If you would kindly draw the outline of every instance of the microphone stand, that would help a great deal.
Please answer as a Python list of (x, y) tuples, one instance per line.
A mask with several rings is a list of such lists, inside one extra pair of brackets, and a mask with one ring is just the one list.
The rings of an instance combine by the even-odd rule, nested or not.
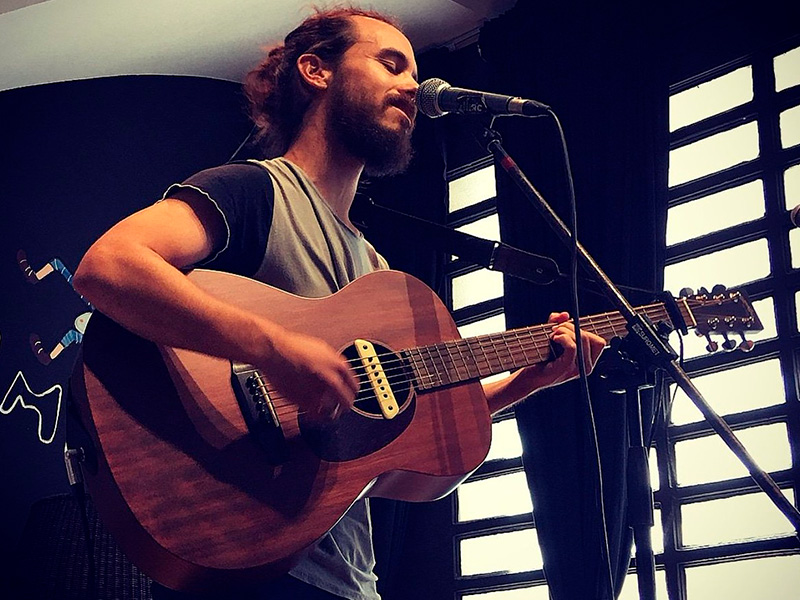
[[(638, 347), (637, 355), (646, 359), (652, 369), (663, 369), (686, 394), (701, 412), (706, 420), (748, 470), (755, 483), (761, 488), (795, 528), (795, 534), (800, 541), (800, 513), (787, 499), (771, 476), (758, 466), (727, 424), (711, 407), (679, 364), (675, 353), (656, 332), (648, 320), (639, 315), (582, 245), (576, 241), (578, 260), (626, 321), (629, 334), (626, 338)], [(503, 147), (499, 133), (492, 128), (493, 118), (488, 125), (482, 125), (479, 140), (493, 155), (497, 163), (501, 166), (554, 231), (565, 246), (570, 249), (573, 244), (571, 232)]]

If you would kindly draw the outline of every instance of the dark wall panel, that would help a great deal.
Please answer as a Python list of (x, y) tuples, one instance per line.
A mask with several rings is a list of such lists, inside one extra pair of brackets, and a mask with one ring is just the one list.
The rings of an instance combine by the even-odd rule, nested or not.
[(41, 498), (67, 491), (62, 456), (64, 441), (66, 384), (77, 354), (78, 338), (91, 307), (71, 288), (69, 277), (92, 242), (117, 220), (158, 199), (169, 184), (197, 170), (226, 161), (250, 131), (237, 83), (186, 77), (131, 76), (60, 83), (0, 92), (0, 284), (2, 303), (0, 320), (0, 471), (3, 475), (0, 497), (0, 568), (13, 567), (12, 558), (32, 503)]

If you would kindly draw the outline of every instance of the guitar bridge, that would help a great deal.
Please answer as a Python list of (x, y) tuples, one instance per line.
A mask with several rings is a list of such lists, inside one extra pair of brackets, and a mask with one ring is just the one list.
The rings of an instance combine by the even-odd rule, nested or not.
[(250, 433), (266, 453), (269, 464), (278, 465), (286, 462), (288, 455), (287, 445), (278, 416), (263, 379), (259, 371), (250, 365), (233, 362), (232, 367), (232, 373), (231, 378), (236, 397)]

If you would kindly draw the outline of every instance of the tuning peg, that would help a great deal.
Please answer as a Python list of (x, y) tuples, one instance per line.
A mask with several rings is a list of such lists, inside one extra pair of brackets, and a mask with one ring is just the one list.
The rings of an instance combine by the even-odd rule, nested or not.
[(692, 288), (688, 287), (685, 287), (681, 289), (679, 293), (679, 297), (686, 298), (684, 297), (689, 297), (694, 295), (694, 292)]
[(704, 287), (700, 287), (698, 290), (698, 295), (707, 295), (709, 294), (708, 290)]
[(754, 342), (746, 339), (744, 333), (740, 333), (742, 341), (739, 345), (739, 349), (744, 352), (750, 352), (754, 346)]
[(719, 346), (717, 342), (711, 339), (710, 334), (705, 334), (705, 337), (708, 342), (708, 344), (705, 348), (707, 352), (712, 353), (716, 352), (718, 350)]
[(737, 346), (737, 342), (734, 340), (729, 338), (726, 332), (721, 332), (725, 340), (722, 344), (723, 349), (727, 351), (733, 351)]
[(716, 284), (712, 289), (712, 294), (716, 295), (724, 293), (727, 289), (725, 285), (720, 284)]

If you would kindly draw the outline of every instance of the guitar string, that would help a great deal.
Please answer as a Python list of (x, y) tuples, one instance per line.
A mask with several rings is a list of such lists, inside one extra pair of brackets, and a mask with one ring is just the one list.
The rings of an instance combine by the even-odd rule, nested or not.
[[(434, 373), (423, 374), (418, 368), (412, 377), (393, 381), (392, 384), (410, 384), (415, 380), (435, 386), (462, 382), (490, 375), (499, 370), (513, 367), (495, 366), (485, 352), (487, 348), (502, 362), (509, 359), (515, 360), (515, 352), (522, 354), (525, 365), (544, 361), (528, 361), (526, 353), (535, 350), (538, 356), (547, 348), (549, 357), (552, 344), (548, 334), (545, 340), (535, 339), (553, 328), (553, 324), (544, 324), (492, 334), (487, 334), (465, 339), (457, 339), (419, 347), (410, 350), (428, 351)], [(625, 325), (625, 319), (619, 312), (614, 311), (581, 318), (585, 325), (603, 338), (619, 336), (617, 328)], [(392, 351), (375, 355), (381, 360), (384, 376), (388, 379), (399, 371), (403, 372), (409, 369), (408, 361), (398, 355), (408, 350)], [(664, 303), (656, 303), (636, 308), (637, 312), (643, 313), (649, 318), (654, 316), (668, 318)], [(368, 392), (369, 377), (367, 373), (361, 374), (353, 368), (360, 388), (354, 403), (365, 402), (373, 398), (358, 398)], [(478, 374), (472, 375), (461, 351), (464, 346), (470, 354)], [(458, 373), (459, 366), (452, 353), (453, 348), (457, 350), (468, 376), (463, 379)], [(265, 381), (265, 388), (273, 401), (286, 399), (278, 394)], [(360, 357), (346, 361), (355, 367), (365, 370)], [(686, 299), (690, 308), (703, 306), (708, 302)], [(439, 356), (444, 372), (440, 371), (432, 354), (434, 349)], [(510, 348), (508, 340), (512, 333), (515, 337), (516, 348)], [(455, 371), (455, 380), (449, 370), (447, 360)], [(505, 353), (497, 349), (498, 342), (505, 346)], [(484, 368), (490, 369), (487, 374), (481, 373)], [(441, 349), (445, 350), (447, 357), (441, 355)], [(482, 354), (476, 358), (475, 349)], [(520, 334), (531, 339), (520, 339)], [(601, 326), (594, 324), (605, 321)], [(477, 343), (478, 348), (471, 347)], [(442, 380), (445, 375), (448, 381)]]
[[(538, 356), (542, 355), (541, 350), (547, 348), (549, 353), (551, 343), (549, 339), (533, 339), (533, 346), (517, 336), (515, 348), (509, 346), (507, 340), (509, 332), (519, 334), (525, 331), (530, 336), (543, 335), (552, 325), (542, 325), (531, 328), (525, 328), (498, 334), (490, 334), (468, 339), (458, 339), (438, 344), (416, 348), (415, 350), (426, 350), (430, 355), (433, 349), (444, 348), (451, 362), (451, 366), (457, 372), (459, 368), (470, 369), (460, 350), (465, 347), (471, 354), (475, 366), (479, 372), (485, 367), (492, 368), (491, 360), (484, 355), (484, 365), (481, 364), (481, 356), (475, 357), (474, 349), (484, 353), (487, 348), (495, 354), (502, 360), (512, 359), (519, 354), (526, 355), (530, 350), (535, 350)], [(388, 379), (398, 370), (402, 371), (408, 368), (408, 362), (402, 358), (398, 358), (398, 354), (405, 351), (391, 352), (375, 355), (381, 359), (384, 374)], [(610, 322), (606, 325), (595, 329), (599, 333), (617, 333), (615, 324)], [(348, 362), (364, 370), (361, 359), (350, 359)], [(459, 366), (452, 353), (453, 348), (457, 350), (463, 364)], [(434, 364), (435, 374), (421, 377), (427, 379), (435, 379), (439, 374), (438, 367)], [(504, 342), (505, 352), (497, 350), (498, 341)], [(365, 373), (364, 375), (357, 375), (357, 379), (362, 383), (365, 376), (368, 381), (369, 376)], [(526, 356), (523, 360), (531, 364), (540, 361), (528, 361)], [(443, 367), (448, 368), (444, 363), (445, 357), (441, 356)], [(394, 368), (386, 366), (400, 363)], [(473, 348), (476, 341), (479, 348)], [(594, 320), (601, 320), (599, 315)], [(538, 328), (538, 332), (531, 331)], [(617, 322), (623, 322), (620, 318)], [(399, 383), (409, 382), (406, 380)], [(384, 359), (391, 356), (389, 360)]]
[[(524, 354), (533, 349), (541, 357), (541, 349), (550, 345), (549, 331), (554, 326), (548, 323), (536, 326), (516, 329), (498, 333), (482, 335), (464, 339), (460, 338), (426, 346), (420, 346), (410, 350), (425, 351), (429, 353), (442, 347), (447, 352), (448, 358), (453, 359), (452, 350), (456, 350), (462, 360), (463, 367), (468, 367), (461, 351), (463, 349), (471, 353), (471, 358), (477, 362), (474, 351), (482, 352), (487, 348), (500, 356), (496, 345), (501, 342), (506, 348), (506, 355), (513, 359), (516, 353)], [(608, 321), (608, 323), (594, 327), (594, 331), (605, 338), (610, 332), (614, 336), (618, 335), (618, 325), (623, 324), (624, 320), (619, 313), (609, 313), (588, 318), (587, 327), (593, 327), (592, 321)], [(395, 370), (402, 370), (406, 368), (406, 360), (397, 357), (401, 353), (411, 351), (407, 349), (398, 351), (391, 351), (375, 355), (379, 360), (385, 374), (389, 375), (394, 370), (390, 365), (400, 364)], [(354, 367), (364, 368), (362, 358), (353, 358), (346, 361)], [(509, 346), (508, 339), (514, 335), (514, 347)], [(537, 339), (536, 336), (547, 336), (547, 339)], [(460, 368), (456, 361), (453, 365), (455, 369)], [(616, 323), (610, 320), (611, 315), (615, 317)], [(658, 308), (662, 305), (654, 305), (653, 308)], [(533, 341), (534, 345), (530, 345), (529, 341)], [(642, 307), (648, 309), (652, 307)]]
[[(498, 342), (505, 342), (511, 335), (515, 335), (518, 344), (521, 335), (530, 336), (543, 335), (554, 326), (550, 324), (542, 324), (535, 326), (527, 327), (467, 338), (459, 338), (426, 346), (418, 346), (416, 350), (429, 349), (450, 345), (468, 346), (473, 343), (483, 344), (487, 343), (493, 346)], [(584, 327), (593, 327), (591, 321), (609, 321), (606, 325), (595, 327), (595, 332), (610, 332), (617, 336), (617, 325), (624, 324), (624, 319), (619, 313), (610, 312), (590, 317), (585, 317), (581, 320), (589, 320)], [(382, 354), (376, 354), (376, 358), (381, 359), (381, 365), (391, 364), (402, 360), (383, 360), (384, 358), (396, 356), (401, 350), (397, 352), (390, 351)], [(362, 358), (347, 359), (347, 362), (355, 366), (362, 366)], [(659, 309), (664, 305), (659, 304), (640, 308), (641, 310)], [(615, 317), (616, 324), (610, 320), (611, 315)], [(658, 310), (658, 314), (663, 315), (662, 310)], [(521, 347), (523, 351), (531, 347)]]
[[(461, 352), (463, 346), (471, 353), (471, 358), (475, 359), (473, 346), (478, 343), (477, 351), (483, 351), (486, 345), (499, 356), (495, 346), (499, 341), (508, 346), (508, 339), (512, 333), (518, 346), (517, 350), (523, 354), (532, 349), (536, 350), (537, 354), (541, 354), (540, 340), (534, 340), (534, 346), (526, 346), (524, 338), (520, 340), (520, 335), (531, 337), (544, 334), (553, 325), (549, 324), (543, 324), (536, 326), (526, 327), (499, 333), (487, 334), (466, 339), (456, 339), (426, 346), (416, 347), (418, 351), (426, 350), (430, 353), (443, 347), (448, 352), (448, 358), (453, 358), (449, 345), (455, 347), (462, 359), (463, 367), (468, 368)], [(592, 327), (594, 321), (609, 321), (605, 326), (595, 328), (595, 332), (604, 336), (609, 330), (614, 336), (618, 335), (616, 326), (624, 323), (624, 318), (617, 312), (610, 312), (582, 318), (588, 327)], [(374, 356), (380, 360), (384, 373), (388, 378), (394, 369), (387, 367), (398, 362), (399, 366), (395, 370), (403, 370), (407, 367), (406, 360), (396, 357), (402, 350), (397, 352), (392, 351)], [(664, 306), (661, 302), (656, 304), (639, 307), (638, 311), (647, 313), (655, 311), (658, 316), (664, 316)], [(362, 358), (347, 359), (348, 364), (354, 367), (364, 368)], [(508, 347), (509, 355), (513, 360), (515, 350)], [(454, 368), (458, 370), (458, 365), (454, 363)]]
[[(548, 335), (547, 339), (536, 339), (537, 331), (540, 337), (553, 327), (552, 323), (536, 326), (495, 334), (489, 334), (468, 339), (459, 339), (429, 346), (423, 346), (416, 349), (425, 348), (430, 353), (432, 348), (445, 348), (449, 359), (454, 359), (448, 344), (453, 345), (467, 346), (471, 353), (473, 349), (469, 348), (470, 342), (477, 342), (481, 347), (477, 349), (484, 351), (487, 343), (492, 351), (502, 361), (509, 358), (513, 360), (517, 351), (523, 355), (534, 349), (539, 357), (543, 349), (547, 349), (549, 355), (552, 344)], [(452, 366), (456, 372), (456, 381), (454, 381), (444, 361), (444, 357), (440, 355), (445, 372), (440, 372), (434, 360), (434, 373), (426, 375), (420, 373), (414, 378), (420, 380), (427, 380), (431, 383), (445, 385), (483, 376), (481, 372), (483, 368), (488, 368), (491, 375), (494, 370), (491, 359), (487, 356), (475, 358), (473, 352), (472, 357), (478, 373), (472, 377), (462, 378), (457, 374), (459, 366), (453, 362)], [(592, 321), (600, 321), (604, 319), (609, 322), (595, 328), (595, 332), (601, 335), (610, 333), (617, 336), (617, 326), (624, 323), (624, 319), (617, 313), (613, 312), (584, 318), (588, 326), (592, 326)], [(380, 358), (391, 356), (390, 360), (382, 361), (381, 365), (390, 365), (396, 363), (400, 363), (398, 367), (383, 369), (387, 379), (397, 371), (405, 371), (408, 367), (407, 361), (402, 358), (397, 358), (398, 353), (390, 352), (376, 355)], [(506, 340), (510, 332), (518, 334), (523, 332), (533, 339), (533, 345), (517, 338), (518, 348), (511, 349), (506, 343), (506, 352), (498, 351), (496, 342)], [(265, 385), (272, 400), (284, 400), (285, 398)], [(364, 392), (368, 392), (369, 388), (361, 388), (357, 395), (355, 403), (364, 402), (372, 398), (359, 398)], [(368, 383), (369, 378), (368, 374), (361, 375), (357, 373), (356, 377), (360, 385)], [(662, 304), (639, 308), (644, 312), (652, 308), (660, 309)], [(401, 379), (391, 383), (400, 384), (411, 383), (412, 379)], [(361, 359), (352, 359), (349, 361), (362, 369)], [(469, 373), (469, 366), (461, 355), (463, 367)], [(447, 377), (448, 381), (443, 381), (443, 376)], [(525, 356), (524, 361), (529, 362)], [(361, 379), (366, 378), (366, 382)]]

